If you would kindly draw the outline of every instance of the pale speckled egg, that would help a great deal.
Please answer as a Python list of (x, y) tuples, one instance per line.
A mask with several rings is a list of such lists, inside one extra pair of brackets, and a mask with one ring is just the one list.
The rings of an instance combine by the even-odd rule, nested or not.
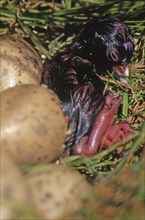
[(53, 161), (61, 155), (64, 149), (63, 142), (64, 144), (66, 125), (66, 121), (61, 109), (60, 103), (58, 98), (53, 91), (46, 88), (42, 86), (38, 85), (25, 84), (25, 85), (16, 86), (12, 88), (5, 90), (1, 93), (1, 141), (2, 147), (6, 149), (13, 158), (20, 164), (32, 164), (36, 163)]
[(0, 162), (0, 194), (1, 198), (0, 207), (0, 215), (2, 220), (11, 220), (15, 219), (19, 220), (26, 219), (41, 219), (40, 215), (35, 208), (32, 198), (31, 191), (25, 181), (25, 179), (21, 173), (18, 166), (17, 165), (12, 159), (6, 151), (5, 149), (1, 149), (0, 154), (1, 161)]
[(17, 203), (21, 202), (26, 204), (30, 202), (31, 201), (30, 197), (29, 199), (30, 191), (28, 193), (28, 188), (25, 183), (23, 177), (19, 171), (17, 166), (15, 163), (5, 150), (6, 149), (1, 149), (0, 154), (1, 161), (0, 166), (0, 177), (1, 182), (0, 187), (0, 195), (4, 198), (8, 200), (13, 200), (17, 202)]
[(12, 87), (16, 85), (27, 84), (39, 84), (42, 70), (42, 65), (40, 57), (31, 45), (21, 37), (16, 36), (2, 35), (4, 36), (0, 36), (0, 85), (0, 91), (2, 91), (8, 88)]
[(27, 184), (28, 184), (31, 191), (33, 195), (32, 198), (34, 201), (37, 210), (47, 219), (59, 219), (66, 215), (79, 211), (84, 204), (89, 201), (91, 193), (91, 188), (89, 184), (85, 179), (83, 175), (82, 175), (72, 168), (67, 166), (52, 164), (50, 164), (45, 167), (38, 167), (36, 166), (34, 170), (30, 171), (29, 173), (25, 175)]

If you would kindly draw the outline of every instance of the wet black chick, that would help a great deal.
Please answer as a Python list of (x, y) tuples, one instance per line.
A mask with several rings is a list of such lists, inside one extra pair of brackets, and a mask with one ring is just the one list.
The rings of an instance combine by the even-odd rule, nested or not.
[(53, 59), (46, 62), (43, 73), (42, 72), (41, 84), (45, 84), (57, 94), (60, 100), (63, 112), (68, 118), (68, 129), (72, 127), (72, 131), (68, 139), (65, 144), (67, 149), (69, 146), (71, 154), (82, 154), (86, 156), (94, 155), (99, 149), (101, 147), (107, 147), (129, 135), (131, 130), (130, 125), (126, 122), (121, 122), (115, 125), (113, 123), (113, 118), (122, 100), (121, 94), (115, 101), (112, 92), (107, 92), (104, 96), (103, 94), (104, 84), (97, 74), (102, 74), (114, 70), (122, 81), (121, 74), (124, 74), (128, 76), (128, 64), (132, 56), (134, 47), (132, 37), (126, 25), (117, 19), (93, 19), (84, 26), (78, 35), (69, 46), (66, 47), (63, 52), (58, 53)]

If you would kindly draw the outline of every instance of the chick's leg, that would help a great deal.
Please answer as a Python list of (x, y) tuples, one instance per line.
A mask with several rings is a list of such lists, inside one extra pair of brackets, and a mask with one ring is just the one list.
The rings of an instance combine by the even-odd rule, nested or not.
[[(91, 133), (87, 136), (83, 137), (80, 142), (76, 145), (74, 147), (73, 153), (76, 154), (82, 154), (89, 157), (95, 154), (102, 144), (104, 144), (106, 148), (107, 147), (118, 141), (121, 137), (125, 137), (130, 131), (129, 126), (127, 123), (123, 122), (112, 126), (113, 122), (113, 118), (117, 111), (120, 104), (121, 104), (122, 100), (122, 96), (119, 96), (115, 101), (113, 95), (111, 92), (107, 92), (106, 96), (105, 97), (104, 107), (103, 108), (97, 116), (94, 123)], [(119, 137), (114, 136), (116, 128), (120, 133)], [(113, 129), (112, 133), (111, 131), (112, 127)]]

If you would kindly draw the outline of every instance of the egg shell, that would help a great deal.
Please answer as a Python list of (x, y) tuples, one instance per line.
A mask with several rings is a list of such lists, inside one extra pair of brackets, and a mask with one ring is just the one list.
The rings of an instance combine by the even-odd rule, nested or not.
[(1, 219), (4, 220), (9, 220), (14, 218), (12, 209), (11, 209), (7, 203), (7, 201), (3, 201), (5, 200), (1, 197), (2, 200), (0, 205), (1, 213)]
[(29, 204), (31, 200), (29, 197), (31, 193), (30, 192), (24, 181), (23, 177), (19, 171), (17, 166), (11, 158), (6, 152), (5, 150), (1, 150), (0, 154), (1, 159), (0, 168), (0, 177), (1, 182), (0, 187), (0, 196), (8, 200), (13, 200), (17, 201), (17, 203), (21, 202), (27, 204)]
[(6, 90), (1, 93), (1, 140), (2, 148), (5, 148), (17, 163), (22, 164), (31, 164), (43, 162), (49, 162), (54, 160), (60, 156), (64, 149), (63, 145), (65, 137), (66, 121), (61, 109), (58, 97), (54, 93), (53, 91), (43, 87), (39, 85), (32, 85), (28, 84), (26, 85), (16, 86), (12, 88)]
[(34, 204), (32, 198), (31, 192), (26, 182), (17, 165), (12, 159), (7, 152), (3, 149), (1, 149), (0, 154), (1, 161), (0, 162), (0, 194), (1, 198), (0, 207), (0, 215), (2, 220), (25, 219), (37, 219), (36, 216), (40, 217), (39, 213), (35, 210)]
[(42, 65), (41, 60), (37, 53), (31, 45), (21, 37), (15, 36), (3, 35), (5, 36), (0, 36), (0, 58), (1, 62), (0, 75), (1, 79), (0, 80), (1, 84), (0, 87), (0, 91), (2, 91), (6, 89), (14, 86), (17, 85), (26, 84), (24, 83), (33, 84), (39, 84), (40, 82), (40, 77), (42, 70)]
[[(1, 213), (0, 211), (1, 216), (1, 220), (38, 220), (42, 219), (42, 215), (35, 210), (34, 206), (33, 206), (28, 203), (19, 202), (19, 203), (11, 198), (8, 199), (1, 197), (0, 209)], [(44, 216), (43, 219), (44, 220), (45, 220)]]
[(37, 168), (26, 175), (26, 181), (32, 191), (34, 202), (39, 212), (47, 219), (57, 219), (61, 218), (66, 215), (74, 212), (79, 211), (83, 204), (89, 201), (90, 190), (90, 186), (83, 176), (75, 170), (73, 168), (61, 165), (51, 164), (46, 167)]

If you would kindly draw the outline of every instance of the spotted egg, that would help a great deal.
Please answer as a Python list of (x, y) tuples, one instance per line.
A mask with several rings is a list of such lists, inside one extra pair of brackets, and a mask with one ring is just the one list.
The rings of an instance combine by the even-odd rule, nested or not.
[(91, 188), (89, 184), (86, 180), (83, 175), (82, 175), (77, 171), (71, 167), (64, 166), (62, 165), (51, 164), (44, 166), (36, 166), (35, 168), (25, 175), (26, 179), (26, 183), (27, 183), (31, 191), (33, 200), (37, 210), (47, 219), (63, 219), (63, 216), (79, 211), (83, 206), (84, 204), (88, 202), (92, 199), (91, 194)]
[(31, 45), (21, 37), (15, 36), (3, 35), (5, 36), (0, 36), (0, 49), (1, 47), (0, 54), (1, 65), (0, 72), (0, 91), (2, 91), (8, 88), (12, 87), (16, 85), (27, 84), (39, 84), (40, 80), (40, 77), (42, 69), (42, 63), (40, 57)]
[(6, 90), (1, 93), (1, 140), (2, 148), (5, 148), (14, 159), (20, 164), (31, 164), (45, 162), (49, 162), (54, 160), (60, 156), (63, 151), (63, 145), (65, 137), (66, 121), (61, 109), (58, 97), (54, 93), (53, 91), (38, 85), (27, 84), (23, 84)]

